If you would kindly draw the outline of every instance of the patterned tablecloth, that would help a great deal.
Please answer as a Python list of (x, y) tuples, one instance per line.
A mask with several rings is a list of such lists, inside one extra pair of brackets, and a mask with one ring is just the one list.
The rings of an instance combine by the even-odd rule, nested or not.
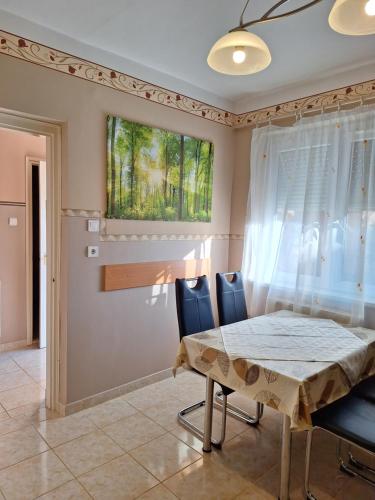
[(176, 360), (175, 369), (180, 366), (191, 367), (240, 393), (290, 416), (292, 428), (296, 430), (303, 430), (311, 425), (311, 413), (345, 395), (361, 380), (375, 373), (375, 331), (359, 327), (355, 328), (345, 328), (330, 320), (310, 318), (287, 311), (280, 312), (259, 317), (185, 337), (181, 342)]

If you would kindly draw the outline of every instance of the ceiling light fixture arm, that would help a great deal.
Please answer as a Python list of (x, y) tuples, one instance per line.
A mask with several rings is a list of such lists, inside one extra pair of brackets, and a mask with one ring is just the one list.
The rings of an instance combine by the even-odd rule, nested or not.
[(243, 17), (249, 2), (249, 0), (247, 0), (244, 8), (241, 14), (240, 20), (240, 24), (236, 27), (230, 30), (229, 32), (235, 32), (233, 31), (243, 30), (253, 25), (258, 24), (269, 22), (296, 14), (305, 10), (321, 2), (323, 0), (313, 0), (302, 6), (278, 15), (271, 16), (272, 12), (273, 12), (289, 0), (280, 0), (262, 16), (258, 19), (252, 20), (248, 22), (243, 22)]

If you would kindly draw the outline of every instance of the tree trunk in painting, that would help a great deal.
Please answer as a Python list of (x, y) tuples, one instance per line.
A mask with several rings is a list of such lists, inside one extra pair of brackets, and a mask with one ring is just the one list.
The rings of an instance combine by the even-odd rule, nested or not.
[(199, 140), (197, 142), (195, 158), (195, 176), (194, 197), (194, 211), (195, 213), (199, 210), (198, 203), (199, 198), (198, 193), (199, 169), (201, 150), (201, 146), (202, 142)]
[(180, 159), (179, 180), (179, 195), (178, 216), (179, 220), (182, 220), (184, 200), (183, 201), (184, 189), (184, 137), (182, 134), (180, 137)]
[(207, 163), (206, 173), (205, 184), (205, 210), (207, 215), (208, 215), (209, 205), (209, 194), (210, 182), (211, 174), (212, 154), (212, 143), (210, 143), (209, 146), (208, 158)]
[(134, 127), (131, 132), (132, 137), (131, 142), (132, 146), (131, 149), (131, 153), (130, 184), (130, 207), (133, 209), (134, 205), (135, 177), (135, 136), (134, 138), (135, 134)]
[(168, 145), (166, 142), (165, 149), (165, 174), (163, 190), (164, 202), (165, 206), (167, 206), (168, 205), (167, 200), (167, 196), (168, 176)]
[(114, 216), (116, 212), (116, 176), (115, 153), (115, 145), (116, 127), (117, 117), (112, 117), (111, 141), (111, 150), (110, 154), (111, 168), (111, 215)]

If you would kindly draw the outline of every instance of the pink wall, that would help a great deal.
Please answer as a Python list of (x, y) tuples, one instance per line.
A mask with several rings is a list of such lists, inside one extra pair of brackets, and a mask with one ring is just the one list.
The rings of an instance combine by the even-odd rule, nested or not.
[(0, 202), (6, 201), (19, 202), (25, 203), (25, 157), (28, 156), (45, 159), (45, 138), (10, 130), (0, 128)]
[[(16, 203), (25, 203), (25, 157), (29, 156), (45, 159), (45, 138), (0, 128), (0, 346), (8, 344), (7, 348), (12, 347), (13, 342), (25, 342), (27, 337), (26, 326), (26, 254), (25, 223), (26, 209), (25, 205), (16, 205)], [(9, 226), (9, 217), (17, 217), (18, 225), (14, 227)]]

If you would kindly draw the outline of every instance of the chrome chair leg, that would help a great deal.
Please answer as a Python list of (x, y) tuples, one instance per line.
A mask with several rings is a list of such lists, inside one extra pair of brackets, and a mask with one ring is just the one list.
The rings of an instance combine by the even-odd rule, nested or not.
[(313, 434), (313, 430), (315, 429), (312, 429), (307, 432), (306, 447), (305, 470), (304, 486), (304, 490), (306, 497), (307, 500), (317, 500), (315, 496), (311, 493), (309, 485), (310, 479), (311, 452), (312, 446)]
[(349, 464), (355, 467), (360, 470), (365, 470), (369, 472), (371, 474), (375, 474), (375, 468), (368, 466), (370, 465), (365, 464), (357, 459), (358, 458), (355, 458), (351, 451), (351, 447), (350, 446), (348, 453), (348, 460)]
[[(205, 400), (202, 400), (179, 411), (177, 417), (180, 424), (201, 440), (203, 441), (204, 436), (204, 432), (188, 420), (185, 416), (198, 409), (205, 406)], [(224, 396), (223, 403), (220, 407), (222, 413), (221, 416), (221, 431), (220, 440), (213, 439), (211, 440), (212, 444), (215, 448), (221, 449), (223, 443), (225, 439), (226, 433), (226, 417), (227, 411), (226, 406), (228, 397)]]
[[(369, 467), (354, 459), (355, 463), (360, 465), (358, 468), (356, 464), (354, 469), (351, 465), (354, 465), (349, 458), (349, 461), (347, 462), (343, 459), (342, 450), (342, 441), (343, 440), (339, 439), (337, 449), (337, 454), (339, 466), (340, 470), (345, 473), (351, 476), (360, 478), (369, 484), (375, 487), (375, 479), (372, 479), (362, 472), (363, 470), (368, 471), (371, 475), (375, 472), (373, 468)], [(349, 457), (352, 456), (349, 450)]]
[[(260, 403), (256, 402), (256, 412), (255, 416), (250, 416), (240, 408), (227, 402), (226, 405), (227, 409), (227, 413), (237, 419), (246, 423), (250, 425), (257, 425), (262, 417), (263, 415), (264, 405)], [(225, 397), (222, 390), (216, 392), (215, 396), (215, 400), (218, 405), (222, 407), (224, 397)]]

